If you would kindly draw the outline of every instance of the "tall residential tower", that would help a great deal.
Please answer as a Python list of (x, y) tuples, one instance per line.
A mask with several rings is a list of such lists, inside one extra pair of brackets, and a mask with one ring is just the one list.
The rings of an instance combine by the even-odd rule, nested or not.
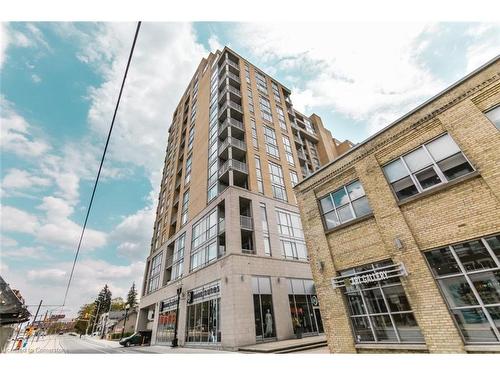
[(316, 114), (308, 117), (294, 110), (290, 98), (290, 90), (226, 47), (202, 60), (175, 110), (169, 132), (168, 143), (150, 254), (147, 259), (137, 329), (152, 329), (152, 344), (171, 344), (177, 320), (179, 345), (212, 345), (232, 349), (264, 340), (279, 340), (293, 337), (299, 322), (305, 334), (317, 334), (323, 330), (293, 187), (302, 179), (350, 148), (353, 144), (335, 140)]

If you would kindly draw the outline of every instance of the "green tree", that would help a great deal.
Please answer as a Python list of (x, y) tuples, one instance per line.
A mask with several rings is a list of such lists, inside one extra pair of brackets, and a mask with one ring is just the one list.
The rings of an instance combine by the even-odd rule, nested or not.
[(131, 287), (128, 293), (127, 298), (127, 303), (129, 304), (130, 308), (132, 308), (136, 307), (138, 303), (137, 300), (137, 291), (135, 286), (135, 282), (134, 282)]
[(91, 313), (92, 315), (94, 308), (94, 303), (89, 303), (81, 306), (79, 311), (78, 313), (78, 317), (75, 326), (75, 331), (80, 334), (85, 334), (88, 324), (90, 328)]
[(125, 309), (125, 302), (122, 297), (118, 297), (111, 300), (111, 311), (120, 311)]
[(99, 293), (95, 301), (91, 319), (89, 323), (90, 329), (93, 329), (95, 322), (99, 321), (99, 316), (104, 313), (108, 312), (111, 306), (112, 294), (108, 287), (106, 283)]

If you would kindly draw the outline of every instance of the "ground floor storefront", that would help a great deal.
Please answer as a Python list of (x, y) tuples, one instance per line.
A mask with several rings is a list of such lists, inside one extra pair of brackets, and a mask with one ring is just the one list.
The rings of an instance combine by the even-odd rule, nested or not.
[[(141, 301), (141, 307), (137, 326), (138, 330), (152, 327), (152, 345), (170, 345), (174, 339), (177, 322), (177, 337), (179, 346), (204, 346), (216, 349), (235, 350), (241, 347), (262, 342), (284, 340), (299, 337), (317, 335), (323, 333), (323, 326), (317, 296), (307, 263), (299, 262), (290, 262), (288, 271), (280, 275), (276, 273), (276, 268), (260, 267), (256, 264), (252, 267), (248, 267), (248, 260), (256, 261), (248, 256), (235, 258), (233, 266), (245, 268), (250, 272), (225, 274), (221, 272), (220, 265), (214, 264), (193, 277), (188, 277), (177, 283), (167, 287)], [(210, 276), (217, 276), (210, 281)], [(261, 271), (253, 273), (252, 269)]]
[[(405, 352), (500, 352), (500, 234), (495, 234), (423, 251), (418, 255), (419, 259), (390, 258), (337, 271), (337, 275), (330, 280), (333, 291), (328, 301), (326, 296), (322, 296), (322, 303), (336, 304), (340, 312), (345, 311), (345, 319), (337, 319), (329, 328), (328, 337), (346, 338), (343, 344), (332, 348), (339, 352)], [(415, 265), (421, 259), (422, 268), (416, 270)]]

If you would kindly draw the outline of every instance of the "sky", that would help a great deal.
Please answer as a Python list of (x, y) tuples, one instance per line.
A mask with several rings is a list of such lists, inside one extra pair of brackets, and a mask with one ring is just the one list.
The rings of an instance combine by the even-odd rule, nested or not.
[[(169, 126), (173, 111), (202, 57), (226, 45), (291, 89), (294, 106), (305, 114), (317, 113), (336, 139), (360, 142), (499, 54), (500, 25), (483, 23), (242, 23), (205, 22), (201, 23), (143, 23), (129, 73), (65, 310), (66, 316), (74, 316), (81, 305), (92, 301), (106, 282), (115, 297), (125, 297), (133, 281), (141, 288), (145, 262), (149, 249)], [(14, 289), (19, 289), (29, 305), (35, 305), (43, 298), (44, 304), (55, 305), (62, 303), (79, 237), (135, 30), (135, 23), (36, 23), (0, 23), (1, 207), (0, 274)]]

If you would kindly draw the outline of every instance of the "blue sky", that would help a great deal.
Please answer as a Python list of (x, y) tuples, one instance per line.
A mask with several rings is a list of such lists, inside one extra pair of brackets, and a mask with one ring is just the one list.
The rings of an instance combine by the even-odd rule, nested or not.
[[(91, 300), (105, 282), (109, 284), (114, 296), (124, 296), (133, 280), (140, 286), (149, 245), (168, 128), (173, 110), (202, 57), (226, 44), (290, 88), (295, 106), (306, 114), (318, 113), (336, 138), (359, 142), (495, 56), (500, 44), (500, 28), (498, 24), (447, 23), (355, 24), (350, 23), (250, 24), (219, 23), (143, 23), (101, 180), (95, 200), (68, 304), (70, 316), (82, 304)], [(130, 23), (2, 23), (1, 28), (0, 62), (1, 76), (1, 274), (15, 288), (19, 288), (31, 305), (41, 298), (50, 305), (61, 302), (109, 124), (135, 27)]]

